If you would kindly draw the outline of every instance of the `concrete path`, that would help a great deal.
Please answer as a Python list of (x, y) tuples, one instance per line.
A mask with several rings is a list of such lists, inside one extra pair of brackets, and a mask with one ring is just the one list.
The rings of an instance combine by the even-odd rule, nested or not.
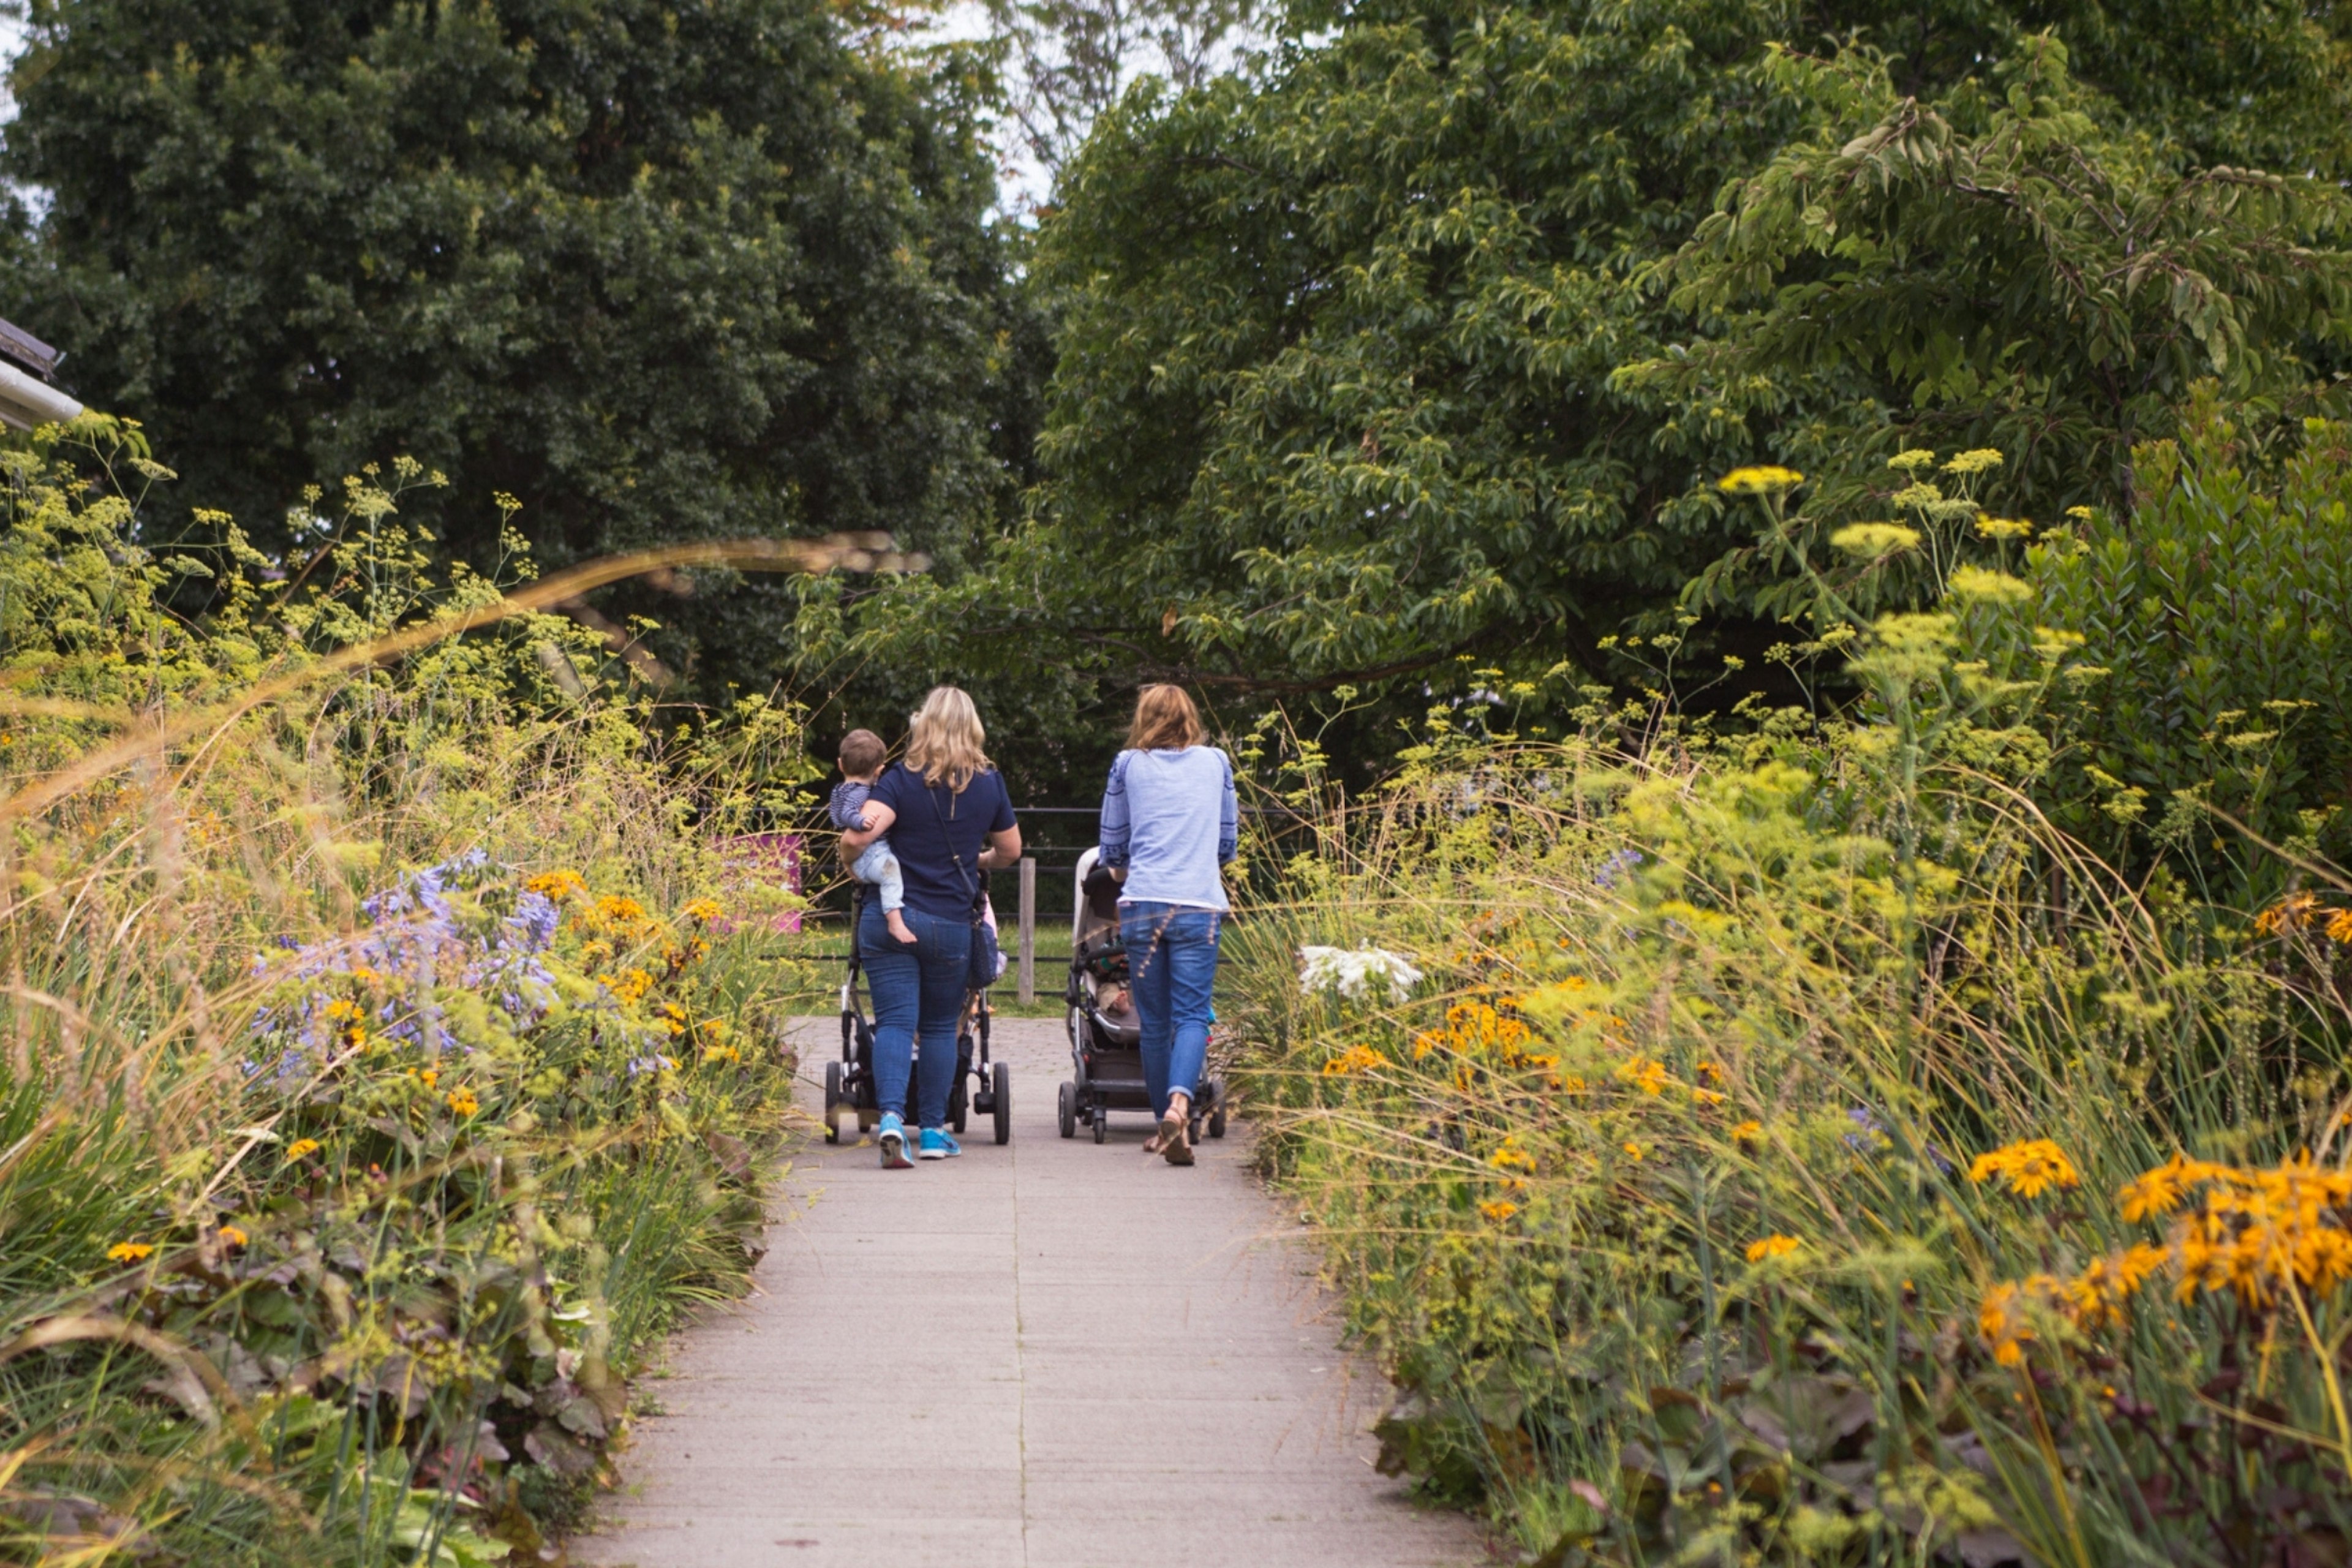
[[(812, 1138), (790, 1184), (807, 1208), (772, 1229), (756, 1295), (689, 1330), (674, 1351), (670, 1378), (644, 1385), (667, 1412), (640, 1421), (602, 1533), (572, 1543), (573, 1563), (656, 1568), (858, 1564), (860, 1568), (1112, 1568), (1141, 1563), (1159, 1568), (1462, 1568), (1488, 1560), (1464, 1520), (1413, 1509), (1373, 1468), (1366, 1428), (1383, 1407), (1380, 1384), (1346, 1362), (1298, 1237), (1249, 1175), (1242, 1125), (1188, 1172), (1138, 1154), (1149, 1126), (1139, 1115), (1115, 1119), (1108, 1146), (1057, 1136), (1054, 1095), (1069, 1065), (1059, 1022), (1003, 1020), (994, 1037), (1013, 1073), (1013, 1141), (998, 1149), (975, 1120), (961, 1159), (886, 1173), (870, 1146), (835, 1150)], [(837, 1047), (833, 1020), (810, 1020), (802, 1037), (808, 1079)]]

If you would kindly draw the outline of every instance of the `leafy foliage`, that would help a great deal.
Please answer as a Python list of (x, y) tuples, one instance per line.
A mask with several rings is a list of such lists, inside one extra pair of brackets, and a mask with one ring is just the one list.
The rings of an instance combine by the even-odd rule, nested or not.
[[(138, 417), (194, 505), (236, 514), (270, 551), (284, 547), (277, 509), (316, 474), (349, 472), (382, 450), (411, 451), (465, 495), (513, 494), (532, 541), (554, 562), (677, 539), (885, 529), (951, 564), (1005, 502), (1003, 459), (1019, 445), (1015, 339), (1033, 332), (1006, 290), (1005, 258), (982, 221), (994, 185), (973, 118), (986, 76), (967, 50), (918, 58), (874, 43), (882, 17), (793, 0), (583, 6), (547, 0), (319, 6), (270, 0), (60, 0), (34, 5), (5, 146), (7, 175), (47, 194), (35, 240), (10, 261), (11, 310), (71, 348), (70, 375), (86, 402)], [(773, 679), (779, 597), (758, 587), (688, 605), (667, 654), (763, 688)], [(418, 497), (413, 521), (487, 563), (498, 535)], [(638, 594), (617, 607), (676, 606)]]
[(2071, 718), (2079, 753), (2045, 795), (2087, 837), (2114, 839), (2126, 862), (2163, 847), (2189, 868), (2211, 868), (2231, 881), (2269, 859), (2229, 832), (2213, 840), (2200, 806), (2218, 806), (2275, 844), (2337, 849), (2344, 844), (2343, 805), (2352, 788), (2352, 668), (2342, 607), (2352, 601), (2352, 527), (2344, 499), (2352, 482), (2352, 448), (2345, 425), (2312, 420), (2294, 453), (2271, 473), (2250, 466), (2242, 434), (2208, 386), (2185, 412), (2179, 439), (2147, 445), (2137, 453), (2137, 504), (2126, 516), (2095, 515), (2038, 547), (2032, 559), (2044, 618), (2082, 637), (2085, 660), (2105, 669)]
[[(420, 467), (354, 477), (328, 515), (341, 541), (309, 579), (273, 582), (232, 524), (218, 552), (158, 559), (138, 542), (156, 468), (122, 427), (94, 416), (9, 455), (0, 553), (0, 782), (10, 878), (0, 910), (0, 950), (34, 1005), (12, 1013), (0, 1091), (0, 1542), (12, 1558), (77, 1552), (226, 1563), (475, 1564), (541, 1550), (542, 1530), (576, 1515), (629, 1411), (627, 1379), (686, 1303), (733, 1289), (761, 1247), (761, 1148), (788, 1111), (792, 1069), (774, 1026), (799, 973), (761, 947), (758, 919), (780, 901), (730, 868), (726, 840), (800, 773), (793, 714), (755, 702), (725, 729), (649, 747), (646, 712), (594, 658), (600, 644), (562, 617), (520, 616), (393, 666), (305, 683), (330, 654), (497, 595), (483, 578), (438, 579), (394, 510)], [(188, 740), (47, 795), (27, 793), (143, 730), (192, 711), (207, 719)], [(223, 613), (202, 629), (162, 608), (171, 584), (210, 573)]]
[[(2062, 47), (1977, 8), (1933, 9), (1925, 34), (1883, 11), (1672, 0), (1500, 11), (1401, 1), (1335, 11), (1330, 38), (1287, 53), (1260, 82), (1129, 99), (1096, 133), (1041, 240), (1040, 270), (1063, 304), (1064, 350), (1045, 437), (1034, 577), (1059, 589), (1076, 643), (1242, 691), (1423, 679), (1461, 653), (1533, 679), (1564, 665), (1616, 674), (1598, 639), (1666, 606), (1748, 533), (1711, 482), (1740, 461), (1842, 453), (1865, 471), (1882, 441), (2008, 443), (2037, 500), (2114, 492), (2125, 443), (2162, 430), (2162, 398), (2204, 373), (2276, 396), (2308, 376), (2296, 333), (2331, 331), (2342, 304), (2331, 193), (2315, 183), (2179, 168), (2138, 137), (2177, 112), (2198, 147), (2188, 81), (2142, 79), (2105, 98), (2066, 75)], [(2077, 18), (2114, 63), (2168, 32), (2154, 11)], [(1819, 60), (1769, 47), (1880, 25), (1920, 51), (1895, 61), (1852, 45)], [(2264, 8), (2240, 19), (2295, 41), (2313, 69), (2336, 68), (2296, 16)]]

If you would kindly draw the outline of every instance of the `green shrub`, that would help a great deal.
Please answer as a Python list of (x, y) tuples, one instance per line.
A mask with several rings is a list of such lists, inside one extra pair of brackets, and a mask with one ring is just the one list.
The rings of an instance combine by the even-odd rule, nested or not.
[(2127, 517), (2084, 516), (2078, 528), (2031, 552), (2045, 620), (2083, 637), (2084, 659), (2107, 670), (2067, 717), (2078, 751), (2044, 792), (2076, 832), (2133, 862), (2162, 849), (2228, 886), (2269, 858), (2210, 823), (2200, 806), (2217, 806), (2271, 841), (2342, 852), (2348, 841), (2343, 806), (2352, 789), (2352, 426), (2309, 420), (2299, 449), (2272, 474), (2247, 463), (2238, 431), (2209, 385), (2185, 410), (2179, 440), (2153, 443), (2136, 452), (2135, 502)]

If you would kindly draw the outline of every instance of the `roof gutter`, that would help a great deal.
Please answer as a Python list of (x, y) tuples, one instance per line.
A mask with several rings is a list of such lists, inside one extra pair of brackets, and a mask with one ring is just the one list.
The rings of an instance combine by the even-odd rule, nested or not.
[(21, 431), (41, 424), (68, 422), (86, 412), (83, 405), (51, 386), (5, 363), (0, 361), (0, 424)]

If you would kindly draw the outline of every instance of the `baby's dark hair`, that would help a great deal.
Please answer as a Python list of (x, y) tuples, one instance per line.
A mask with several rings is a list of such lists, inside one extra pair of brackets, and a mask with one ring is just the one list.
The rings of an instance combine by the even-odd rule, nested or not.
[(847, 733), (842, 740), (837, 759), (842, 773), (847, 776), (864, 775), (877, 771), (887, 760), (887, 747), (881, 738), (870, 730), (857, 729)]

